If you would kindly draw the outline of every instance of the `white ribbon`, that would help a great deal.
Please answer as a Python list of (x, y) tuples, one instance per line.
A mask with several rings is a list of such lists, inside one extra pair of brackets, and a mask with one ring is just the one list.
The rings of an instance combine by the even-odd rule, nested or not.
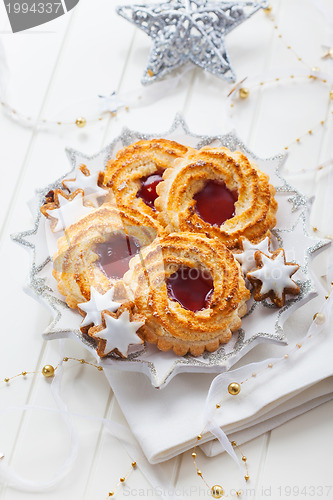
[(66, 404), (61, 395), (61, 384), (64, 370), (62, 361), (63, 357), (63, 349), (64, 341), (60, 340), (60, 361), (51, 386), (52, 395), (56, 404), (56, 408), (45, 407), (37, 405), (32, 405), (14, 406), (0, 409), (0, 414), (7, 414), (14, 411), (43, 411), (57, 413), (62, 417), (68, 431), (70, 438), (70, 449), (68, 454), (60, 468), (48, 480), (40, 481), (36, 481), (25, 478), (19, 474), (10, 466), (6, 462), (6, 458), (0, 460), (0, 482), (18, 490), (29, 492), (38, 492), (47, 491), (60, 484), (63, 479), (71, 473), (78, 457), (79, 440), (75, 425), (73, 422), (73, 417), (77, 417), (94, 422), (105, 425), (112, 436), (121, 441), (131, 459), (136, 461), (141, 471), (152, 486), (156, 493), (164, 500), (169, 500), (174, 498), (181, 499), (180, 491), (174, 489), (170, 482), (170, 478), (166, 473), (163, 466), (159, 465), (152, 466), (147, 460), (132, 434), (128, 428), (110, 419), (101, 418), (73, 412), (69, 412)]
[[(224, 395), (228, 394), (228, 385), (232, 382), (241, 381), (247, 379), (251, 380), (251, 375), (254, 371), (257, 375), (254, 382), (258, 383), (266, 368), (269, 363), (275, 364), (284, 361), (284, 356), (277, 358), (270, 358), (256, 363), (252, 363), (236, 370), (225, 372), (215, 377), (211, 384), (206, 401), (204, 411), (204, 423), (206, 427), (219, 441), (223, 450), (225, 450), (237, 464), (239, 467), (244, 487), (244, 475), (242, 471), (241, 465), (227, 436), (215, 419), (217, 415), (216, 408), (216, 402), (221, 401)], [(333, 313), (333, 291), (324, 303), (320, 311), (325, 316), (326, 320), (323, 324), (318, 324), (313, 320), (301, 344), (309, 342), (322, 332), (327, 323), (330, 321)], [(332, 290), (331, 282), (333, 279), (333, 263), (330, 262), (327, 274), (327, 278), (329, 286)], [(293, 346), (288, 352), (289, 356), (299, 351), (298, 346)], [(222, 404), (219, 413), (224, 409)]]

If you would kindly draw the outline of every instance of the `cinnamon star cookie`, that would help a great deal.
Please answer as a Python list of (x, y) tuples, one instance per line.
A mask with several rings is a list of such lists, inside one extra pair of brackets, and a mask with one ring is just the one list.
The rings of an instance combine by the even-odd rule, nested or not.
[(273, 303), (279, 307), (283, 306), (285, 302), (285, 298), (286, 294), (297, 295), (300, 290), (297, 284), (290, 277), (299, 269), (299, 265), (294, 263), (286, 262), (284, 250), (280, 247), (270, 257), (259, 251), (255, 251), (255, 258), (257, 269), (247, 273), (247, 277), (254, 287), (254, 292), (253, 296), (257, 302), (269, 297)]

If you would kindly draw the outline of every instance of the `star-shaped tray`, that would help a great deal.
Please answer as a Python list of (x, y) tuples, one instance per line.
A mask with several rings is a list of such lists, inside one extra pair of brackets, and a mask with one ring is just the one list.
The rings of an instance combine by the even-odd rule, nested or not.
[(309, 236), (307, 229), (309, 204), (307, 199), (285, 181), (280, 172), (281, 167), (285, 160), (285, 155), (280, 155), (264, 160), (258, 158), (232, 133), (221, 136), (211, 136), (195, 135), (191, 133), (181, 117), (177, 115), (170, 130), (164, 133), (144, 134), (126, 129), (110, 144), (96, 155), (89, 157), (72, 149), (67, 151), (72, 167), (71, 171), (47, 187), (36, 192), (36, 200), (37, 210), (34, 229), (13, 235), (14, 240), (32, 251), (32, 259), (28, 285), (28, 289), (51, 310), (53, 320), (43, 333), (45, 339), (74, 338), (81, 342), (99, 359), (96, 352), (96, 343), (82, 334), (80, 328), (82, 317), (78, 312), (68, 307), (57, 289), (57, 284), (52, 275), (52, 256), (56, 248), (57, 235), (51, 232), (49, 221), (42, 216), (39, 209), (47, 193), (52, 189), (63, 187), (60, 182), (66, 178), (71, 178), (71, 173), (83, 162), (92, 174), (104, 169), (106, 162), (115, 155), (118, 150), (138, 140), (162, 137), (198, 148), (208, 145), (215, 147), (225, 146), (232, 150), (240, 150), (257, 163), (260, 169), (270, 175), (270, 182), (276, 187), (276, 198), (278, 202), (277, 224), (273, 232), (276, 246), (285, 248), (287, 261), (296, 261), (301, 267), (293, 277), (300, 288), (300, 294), (288, 300), (282, 308), (278, 309), (268, 301), (256, 302), (251, 298), (248, 302), (248, 311), (242, 320), (242, 328), (234, 334), (231, 340), (213, 353), (208, 353), (196, 358), (191, 355), (179, 357), (172, 352), (161, 352), (154, 345), (148, 344), (129, 354), (128, 358), (123, 359), (114, 354), (100, 361), (102, 365), (111, 365), (118, 369), (145, 373), (155, 387), (162, 388), (177, 374), (183, 372), (197, 372), (212, 373), (227, 370), (256, 345), (263, 342), (287, 343), (282, 326), (286, 319), (296, 308), (316, 295), (316, 291), (309, 268), (312, 254), (326, 245), (327, 241)]

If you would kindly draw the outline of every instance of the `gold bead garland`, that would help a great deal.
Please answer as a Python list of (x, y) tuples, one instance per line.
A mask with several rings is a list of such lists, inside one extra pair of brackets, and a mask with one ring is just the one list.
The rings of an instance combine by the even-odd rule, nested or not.
[(113, 490), (109, 491), (108, 495), (108, 499), (110, 497), (113, 497), (120, 486), (124, 484), (127, 478), (132, 472), (132, 471), (136, 469), (137, 465), (136, 461), (132, 461), (131, 466), (131, 467), (125, 475), (119, 478), (119, 481)]
[[(41, 119), (38, 125), (51, 126), (74, 125), (79, 128), (84, 128), (88, 124), (95, 123), (106, 119), (108, 116), (115, 117), (117, 113), (105, 111), (98, 116), (88, 119), (82, 116), (77, 117), (74, 121), (69, 121), (51, 120)], [(3, 100), (1, 100), (0, 103), (1, 107), (8, 113), (14, 115), (16, 119), (19, 119), (28, 123), (32, 126), (37, 122), (37, 119), (27, 115), (23, 114)], [(128, 111), (129, 107), (126, 107), (127, 112)]]
[[(198, 442), (201, 440), (206, 429), (206, 427), (196, 436), (196, 442), (192, 450), (191, 456), (196, 470), (196, 474), (200, 477), (210, 491), (212, 497), (218, 499), (224, 497), (224, 490), (222, 486), (218, 484), (211, 486), (209, 484), (206, 480), (201, 469), (199, 469), (197, 462), (197, 450)], [(289, 361), (289, 354), (287, 353), (273, 363), (269, 362), (263, 370), (257, 373), (253, 372), (249, 377), (239, 382), (233, 382), (229, 384), (227, 389), (230, 396), (236, 396), (240, 393), (242, 384), (244, 384), (251, 379), (256, 377), (262, 373), (266, 369), (272, 369), (276, 364)], [(250, 479), (250, 477), (247, 462), (247, 458), (235, 441), (231, 441), (231, 445), (238, 450), (241, 455), (241, 458), (245, 468), (245, 473), (244, 478), (247, 483)], [(326, 320), (325, 315), (319, 311), (313, 317), (314, 323), (319, 326), (324, 324)], [(221, 408), (224, 398), (215, 404), (216, 411)], [(241, 490), (235, 490), (235, 496), (239, 498), (243, 495)], [(304, 344), (296, 343), (294, 349), (300, 350)], [(304, 340), (304, 342), (308, 340), (312, 337), (312, 334), (308, 334)], [(327, 298), (331, 295), (332, 288), (326, 297)], [(333, 288), (333, 281), (331, 284)]]
[[(240, 100), (244, 100), (249, 97), (251, 92), (263, 86), (275, 84), (282, 81), (287, 81), (290, 79), (296, 79), (313, 78), (317, 80), (322, 83), (327, 84), (327, 80), (314, 77), (310, 73), (307, 77), (302, 75), (299, 76), (291, 75), (289, 77), (281, 78), (277, 77), (274, 79), (263, 82), (255, 83), (250, 87), (238, 87), (242, 82), (238, 84), (229, 92), (228, 97), (231, 99), (230, 108), (234, 108), (235, 100), (236, 93), (235, 92), (238, 88), (238, 95)], [(316, 124), (310, 129), (305, 132), (289, 143), (289, 144), (283, 148), (287, 151), (293, 144), (301, 144), (302, 140), (303, 139), (308, 136), (313, 135), (321, 129), (332, 118), (333, 112), (332, 110), (328, 116)], [(333, 89), (330, 89), (329, 94), (329, 99), (333, 102)]]
[[(309, 71), (309, 75), (296, 75), (292, 74), (286, 77), (278, 77), (265, 81), (261, 81), (252, 85), (251, 87), (241, 85), (246, 81), (246, 77), (242, 81), (235, 85), (228, 95), (233, 100), (236, 94), (235, 91), (238, 90), (237, 94), (240, 100), (246, 100), (250, 95), (251, 91), (259, 87), (275, 84), (282, 81), (287, 81), (297, 79), (302, 79), (306, 78), (320, 82), (320, 83), (332, 85), (327, 79), (319, 76), (320, 68), (309, 64), (303, 59), (285, 38), (282, 34), (278, 25), (276, 24), (275, 19), (272, 14), (273, 6), (268, 4), (267, 8), (263, 9), (267, 16), (274, 26), (274, 32), (277, 36), (279, 40), (283, 43), (287, 50), (293, 53), (299, 62), (301, 62)], [(283, 149), (287, 150), (294, 144), (301, 144), (301, 140), (308, 136), (312, 135), (325, 125), (329, 118), (327, 117), (309, 130), (298, 137)], [(328, 49), (322, 57), (322, 58), (333, 57), (333, 47)], [(329, 91), (329, 99), (333, 101), (333, 88), (331, 87)], [(230, 102), (230, 108), (234, 108), (234, 102)], [(333, 114), (333, 110), (330, 114), (330, 118)]]
[[(61, 364), (54, 366), (50, 364), (43, 365), (42, 371), (24, 371), (11, 377), (6, 377), (2, 380), (0, 380), (0, 384), (4, 384), (8, 385), (11, 380), (16, 379), (21, 376), (25, 378), (28, 375), (32, 375), (37, 374), (42, 375), (46, 378), (50, 378), (54, 377), (56, 372), (60, 365)], [(131, 467), (125, 475), (120, 477), (119, 481), (113, 490), (108, 493), (108, 498), (114, 496), (118, 488), (124, 483), (131, 472), (137, 468), (137, 464), (136, 460), (131, 462)], [(87, 365), (91, 366), (95, 368), (99, 371), (103, 371), (103, 367), (90, 362), (82, 358), (80, 359), (66, 356), (62, 360), (62, 362), (66, 363), (69, 361), (74, 361), (83, 365)], [(0, 452), (0, 461), (6, 456)]]
[[(206, 426), (197, 436), (195, 444), (191, 454), (197, 475), (201, 478), (210, 491), (213, 498), (222, 498), (224, 491), (222, 486), (217, 484), (210, 486), (206, 480), (202, 472), (198, 467), (196, 462), (197, 456), (196, 448), (206, 429)], [(61, 364), (54, 366), (46, 363), (41, 371), (24, 371), (11, 377), (5, 377), (0, 383), (7, 384), (12, 380), (21, 376), (25, 377), (31, 374), (41, 374), (47, 378), (52, 378)], [(253, 372), (250, 377), (240, 382), (233, 382), (228, 385), (228, 392), (230, 396), (237, 396), (241, 390), (241, 385), (259, 374)], [(136, 460), (131, 462), (131, 467), (127, 473), (119, 478), (119, 481), (113, 490), (109, 491), (108, 498), (113, 497), (119, 487), (125, 483), (127, 478), (137, 466)], [(247, 462), (247, 458), (244, 454), (239, 446), (235, 441), (231, 441), (231, 445), (238, 450), (245, 468), (245, 473), (244, 478), (246, 482), (249, 481), (250, 477)], [(95, 368), (99, 371), (103, 371), (103, 367), (90, 362), (82, 358), (80, 359), (72, 357), (64, 357), (62, 361), (66, 363), (69, 361), (74, 361), (83, 365), (89, 365)], [(313, 320), (318, 326), (324, 324), (326, 319), (323, 313), (318, 312), (313, 316)], [(284, 360), (288, 360), (290, 354), (286, 354), (274, 363), (268, 363), (267, 368), (273, 368), (274, 365)], [(234, 495), (238, 498), (242, 496), (242, 490), (236, 490)], [(223, 399), (215, 404), (217, 410), (221, 408)], [(296, 347), (299, 349), (303, 346), (297, 342)], [(309, 339), (313, 336), (309, 333), (305, 340)], [(0, 460), (4, 458), (4, 454), (0, 454)], [(331, 291), (327, 297), (328, 299)], [(333, 286), (333, 282), (330, 284)]]

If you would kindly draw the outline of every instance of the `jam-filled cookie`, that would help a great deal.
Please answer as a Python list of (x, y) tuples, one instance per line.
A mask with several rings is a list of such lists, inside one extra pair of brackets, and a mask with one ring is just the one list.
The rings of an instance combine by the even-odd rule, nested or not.
[(111, 159), (107, 164), (105, 170), (101, 175), (102, 184), (109, 188), (111, 199), (120, 204), (133, 207), (148, 215), (155, 217), (156, 213), (154, 202), (157, 196), (156, 191), (156, 187), (162, 180), (163, 172), (168, 168), (172, 167), (175, 161), (179, 158), (187, 154), (190, 148), (173, 141), (162, 139), (156, 139), (152, 140), (141, 140), (119, 151), (115, 159)]
[(165, 171), (163, 175), (163, 181), (157, 187), (158, 197), (154, 203), (159, 212), (158, 217), (168, 232), (177, 231), (202, 233), (210, 237), (216, 237), (230, 249), (242, 248), (241, 237), (246, 237), (251, 243), (258, 243), (267, 236), (276, 223), (277, 202), (274, 197), (275, 191), (274, 187), (270, 185), (268, 175), (260, 171), (256, 165), (240, 152), (232, 152), (226, 148), (212, 148), (206, 147), (194, 153), (190, 151), (185, 157), (177, 160), (172, 168)]
[[(58, 250), (54, 258), (54, 265), (53, 274), (58, 282), (58, 289), (66, 298), (67, 304), (74, 309), (79, 304), (90, 300), (90, 287), (94, 288), (100, 293), (104, 293), (119, 281), (128, 269), (130, 259), (153, 241), (155, 237), (163, 232), (161, 227), (156, 220), (132, 208), (118, 208), (110, 204), (105, 203), (66, 228), (65, 235), (58, 240)], [(119, 299), (116, 292), (113, 300)]]
[(215, 351), (221, 344), (229, 341), (233, 332), (241, 327), (241, 318), (246, 312), (245, 301), (249, 299), (250, 293), (246, 287), (240, 266), (230, 251), (216, 239), (208, 238), (203, 235), (190, 233), (174, 233), (156, 239), (152, 244), (142, 250), (140, 256), (135, 256), (130, 262), (130, 269), (124, 276), (125, 285), (131, 290), (136, 312), (143, 315), (146, 319), (145, 325), (140, 328), (139, 333), (146, 341), (157, 344), (158, 348), (163, 351), (173, 350), (179, 356), (189, 353), (196, 356), (203, 354), (204, 350)]

